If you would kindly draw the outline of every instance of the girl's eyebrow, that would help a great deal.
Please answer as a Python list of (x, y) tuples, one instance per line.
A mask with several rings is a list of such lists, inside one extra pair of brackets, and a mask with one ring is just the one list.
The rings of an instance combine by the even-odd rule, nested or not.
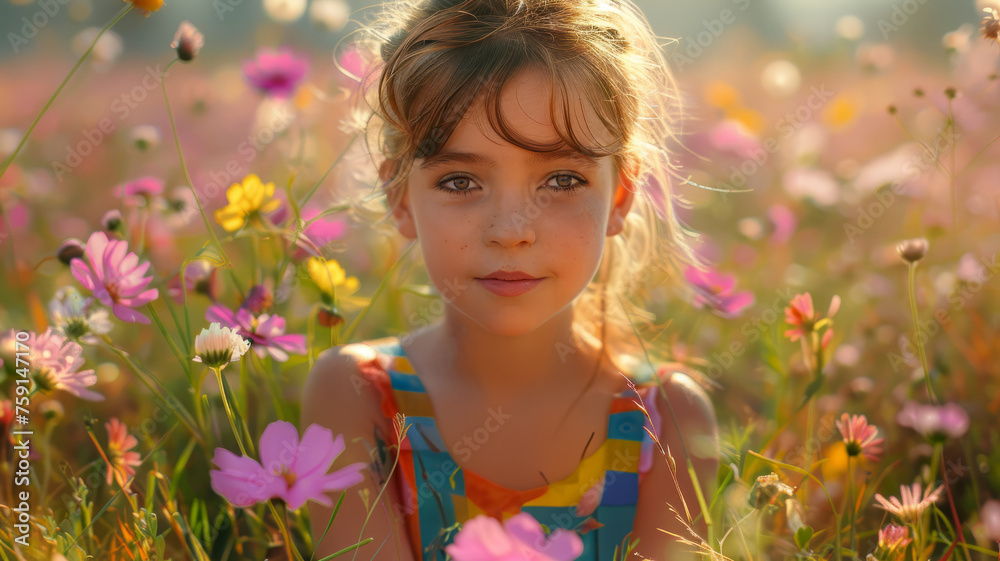
[[(442, 166), (453, 162), (472, 164), (493, 169), (497, 167), (497, 162), (488, 156), (474, 153), (448, 151), (440, 153), (422, 162), (419, 167), (425, 170)], [(532, 165), (558, 160), (568, 160), (582, 167), (589, 168), (595, 168), (599, 166), (597, 159), (584, 155), (577, 151), (570, 149), (551, 152), (537, 152), (529, 158), (528, 163)]]

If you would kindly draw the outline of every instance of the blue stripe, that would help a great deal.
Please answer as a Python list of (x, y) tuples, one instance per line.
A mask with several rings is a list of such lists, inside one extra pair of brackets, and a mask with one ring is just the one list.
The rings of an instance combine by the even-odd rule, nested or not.
[(404, 374), (390, 369), (388, 372), (390, 376), (392, 388), (396, 390), (416, 392), (417, 393), (427, 393), (423, 385), (417, 376), (410, 374)]
[(642, 427), (645, 423), (645, 416), (640, 410), (623, 412), (612, 414), (609, 418), (609, 425), (607, 438), (634, 441), (641, 441), (645, 432)]
[(606, 473), (605, 486), (600, 506), (613, 506), (636, 505), (638, 498), (638, 474), (636, 473), (608, 470)]

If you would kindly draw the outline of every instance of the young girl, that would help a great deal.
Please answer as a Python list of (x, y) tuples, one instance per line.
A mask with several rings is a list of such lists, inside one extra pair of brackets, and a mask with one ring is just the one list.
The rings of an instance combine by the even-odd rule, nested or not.
[[(717, 472), (715, 415), (705, 394), (676, 363), (643, 368), (652, 349), (639, 339), (633, 324), (652, 316), (627, 300), (676, 277), (676, 262), (692, 260), (673, 213), (665, 145), (673, 133), (672, 82), (656, 40), (644, 18), (628, 0), (398, 0), (371, 29), (381, 61), (362, 81), (364, 95), (370, 96), (382, 159), (379, 169), (395, 225), (404, 237), (418, 242), (430, 280), (442, 296), (445, 312), (439, 321), (394, 338), (340, 346), (323, 352), (310, 372), (304, 395), (302, 426), (318, 423), (344, 435), (348, 445), (341, 461), (370, 463), (363, 489), (350, 491), (315, 557), (321, 558), (370, 536), (375, 540), (357, 551), (365, 559), (441, 560), (460, 523), (482, 513), (502, 520), (526, 511), (549, 529), (576, 529), (585, 544), (581, 559), (610, 561), (631, 542), (637, 559), (669, 560), (694, 556), (667, 531), (698, 543), (706, 528), (687, 466), (689, 459), (708, 500)], [(324, 534), (333, 509), (311, 502), (310, 509), (314, 541)], [(655, 434), (676, 467), (659, 450), (649, 433)], [(405, 435), (396, 421), (405, 414)]]

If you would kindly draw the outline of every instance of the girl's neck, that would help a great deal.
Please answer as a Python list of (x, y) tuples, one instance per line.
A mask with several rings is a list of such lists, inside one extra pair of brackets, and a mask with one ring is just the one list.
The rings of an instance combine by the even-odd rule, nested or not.
[[(514, 337), (498, 336), (452, 310), (447, 311), (443, 321), (428, 328), (424, 343), (433, 349), (439, 361), (450, 366), (437, 373), (455, 378), (448, 380), (495, 397), (518, 395), (526, 391), (548, 391), (589, 380), (597, 367), (601, 350), (585, 342), (574, 332), (572, 310), (568, 309), (529, 333)], [(605, 360), (601, 366), (609, 366)]]

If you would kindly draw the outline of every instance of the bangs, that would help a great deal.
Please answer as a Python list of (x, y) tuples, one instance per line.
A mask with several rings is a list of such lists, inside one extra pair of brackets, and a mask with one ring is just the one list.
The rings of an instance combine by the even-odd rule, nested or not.
[[(408, 65), (409, 76), (397, 78), (400, 84), (414, 84), (408, 92), (396, 91), (397, 99), (403, 103), (398, 114), (413, 116), (402, 123), (399, 139), (404, 142), (395, 152), (405, 160), (432, 157), (440, 151), (461, 120), (474, 105), (483, 110), (492, 129), (504, 140), (525, 150), (547, 152), (568, 148), (593, 158), (620, 154), (627, 141), (623, 136), (620, 110), (601, 72), (589, 66), (585, 56), (556, 62), (547, 51), (514, 34), (456, 46), (436, 43), (420, 55), (422, 61)], [(501, 108), (502, 95), (511, 80), (526, 71), (536, 71), (544, 76), (550, 88), (549, 106), (550, 120), (560, 140), (549, 144), (539, 144), (521, 136), (508, 122)], [(587, 110), (595, 113), (605, 131), (588, 130)], [(603, 131), (613, 140), (607, 145), (602, 145), (598, 139)], [(419, 96), (409, 92), (420, 92)]]

